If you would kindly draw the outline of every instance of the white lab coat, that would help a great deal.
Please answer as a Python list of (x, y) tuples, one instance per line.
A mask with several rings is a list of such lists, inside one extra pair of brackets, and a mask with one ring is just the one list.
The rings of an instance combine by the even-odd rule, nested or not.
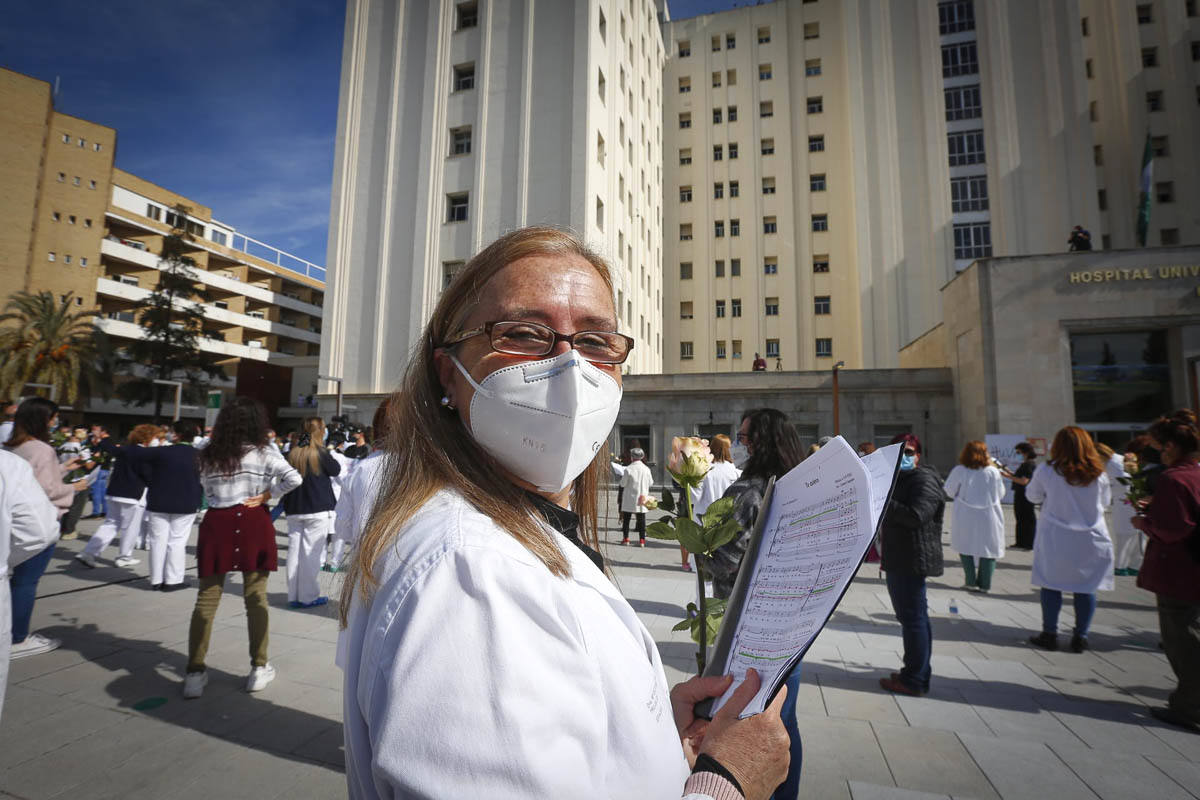
[(626, 468), (619, 485), (624, 490), (620, 509), (621, 513), (645, 513), (648, 509), (638, 501), (643, 496), (650, 496), (652, 481), (652, 475), (650, 469), (640, 460), (631, 462)]
[(1041, 505), (1035, 537), (1031, 582), (1035, 586), (1069, 592), (1090, 593), (1113, 588), (1114, 554), (1103, 513), (1112, 500), (1108, 477), (1102, 474), (1088, 486), (1071, 486), (1050, 464), (1040, 464), (1026, 488), (1026, 495), (1030, 502)]
[(511, 800), (518, 798), (568, 798), (572, 800), (679, 798), (689, 771), (674, 724), (665, 675), (654, 640), (630, 606), (581, 550), (559, 539), (572, 575), (558, 578), (518, 542), (456, 493), (443, 490), (426, 502), (400, 530), (375, 567), (379, 584), (368, 604), (354, 603), (345, 632), (344, 723), (346, 776), (350, 798), (448, 797)]
[(741, 471), (731, 462), (720, 461), (714, 463), (700, 484), (698, 497), (695, 501), (693, 506), (694, 518), (699, 519), (711, 504), (722, 497), (726, 489), (740, 477)]
[(990, 465), (973, 470), (960, 464), (951, 470), (944, 487), (946, 494), (954, 499), (951, 510), (951, 547), (961, 555), (995, 559), (1004, 557), (1005, 539), (1005, 524), (1001, 501), (1006, 491), (1004, 480), (997, 468)]
[(1142, 561), (1141, 533), (1131, 524), (1135, 513), (1134, 509), (1126, 501), (1128, 487), (1118, 479), (1129, 477), (1124, 468), (1124, 460), (1122, 454), (1114, 453), (1106, 465), (1106, 474), (1110, 479), (1112, 499), (1110, 511), (1110, 532), (1114, 549), (1114, 566), (1119, 569), (1133, 568), (1139, 569)]
[[(377, 497), (382, 470), (386, 465), (384, 451), (376, 450), (360, 461), (347, 478), (343, 479), (341, 494), (338, 500), (334, 525), (334, 533), (335, 537), (349, 544), (356, 542), (364, 529)], [(346, 457), (338, 455), (342, 460)]]

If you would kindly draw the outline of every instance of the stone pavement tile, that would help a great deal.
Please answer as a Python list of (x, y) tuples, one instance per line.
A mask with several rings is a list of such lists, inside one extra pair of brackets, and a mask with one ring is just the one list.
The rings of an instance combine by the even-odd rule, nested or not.
[(1196, 797), (1200, 797), (1200, 764), (1193, 761), (1186, 761), (1177, 759), (1147, 756), (1147, 760), (1169, 777)]
[(6, 724), (0, 734), (0, 767), (8, 768), (25, 762), (42, 754), (62, 747), (97, 731), (109, 729), (127, 721), (129, 715), (114, 711), (86, 705), (69, 707), (19, 726), (10, 726)]
[(839, 646), (846, 669), (851, 672), (870, 672), (887, 671), (898, 669), (902, 661), (900, 650), (885, 650)]
[(822, 717), (826, 716), (826, 711), (820, 685), (816, 677), (802, 675), (802, 680), (797, 688), (796, 699), (797, 714), (808, 714)]
[[(197, 782), (224, 769), (226, 763), (238, 751), (238, 745), (222, 741), (217, 737), (190, 730), (184, 729), (180, 735), (156, 743), (134, 754), (117, 768), (97, 772), (62, 796), (71, 800), (155, 800), (178, 797)], [(238, 795), (225, 795), (231, 798)]]
[(953, 690), (945, 690), (948, 694), (949, 699), (936, 698), (933, 694), (922, 697), (910, 697), (896, 694), (896, 701), (908, 722), (912, 727), (934, 730), (944, 730), (988, 736), (993, 733), (986, 723), (966, 701), (961, 694)]
[(848, 797), (847, 779), (882, 785), (893, 785), (893, 779), (873, 730), (868, 722), (802, 714), (797, 714), (798, 726), (804, 745), (804, 765), (802, 773), (800, 795), (805, 798)]
[(0, 720), (0, 733), (23, 726), (30, 722), (71, 707), (72, 703), (66, 698), (33, 690), (20, 685), (8, 685)]
[(1081, 744), (1082, 740), (1063, 724), (1051, 713), (1037, 704), (1031, 694), (1021, 694), (1006, 692), (995, 692), (981, 688), (962, 690), (963, 695), (996, 736), (1032, 742)]
[(1024, 663), (1013, 661), (1005, 661), (977, 658), (964, 658), (960, 660), (979, 680), (990, 683), (998, 682), (1048, 691), (1055, 691), (1055, 689)]
[(930, 661), (932, 673), (936, 682), (940, 684), (943, 679), (953, 679), (957, 681), (977, 681), (978, 679), (964, 664), (960, 657), (941, 654), (935, 652)]
[[(1186, 759), (1200, 764), (1200, 735), (1186, 731), (1153, 718), (1149, 717), (1144, 724), (1145, 729), (1158, 738), (1166, 743)], [(1165, 702), (1156, 705), (1165, 706)]]
[(1083, 745), (1071, 745), (1059, 743), (1050, 746), (1060, 759), (1103, 800), (1123, 800), (1134, 797), (1152, 797), (1156, 800), (1192, 800), (1191, 795), (1141, 756), (1133, 753), (1096, 750)]
[[(9, 669), (9, 685), (18, 685), (28, 680), (67, 668), (81, 663), (86, 660), (84, 656), (72, 649), (60, 647), (56, 650), (35, 656), (31, 656), (11, 661)], [(108, 652), (116, 652), (120, 647), (114, 646)]]
[[(964, 747), (958, 736), (950, 732), (904, 727), (874, 722), (873, 726), (897, 787), (983, 799), (999, 797), (992, 785)], [(978, 737), (990, 741), (993, 737)]]
[(950, 800), (950, 795), (928, 793), (888, 786), (883, 786), (857, 781), (849, 781), (849, 788), (853, 800)]
[(879, 674), (862, 677), (847, 675), (838, 677), (820, 676), (821, 692), (829, 717), (892, 723), (896, 725), (907, 725), (906, 720), (897, 703), (894, 695), (883, 690), (878, 684)]
[(1065, 697), (1080, 700), (1086, 700), (1125, 704), (1133, 701), (1131, 695), (1113, 684), (1085, 664), (1070, 667), (1050, 666), (1032, 669), (1048, 684)]
[[(177, 800), (211, 800), (215, 798), (270, 798), (283, 797), (286, 790), (293, 785), (298, 774), (311, 772), (312, 765), (287, 756), (242, 748), (231, 742), (228, 757), (222, 759), (220, 769), (211, 771), (171, 795)], [(345, 779), (343, 775), (339, 786), (334, 786), (338, 791), (332, 797), (345, 796)]]
[(966, 735), (959, 737), (974, 761), (983, 771), (1004, 800), (1052, 798), (1056, 800), (1095, 800), (1095, 795), (1046, 745), (1036, 742), (1027, 742), (1010, 739)]
[(320, 734), (302, 745), (294, 751), (293, 755), (333, 766), (339, 769), (344, 769), (344, 740), (342, 726), (339, 725)]
[(1037, 702), (1052, 712), (1055, 717), (1093, 749), (1170, 757), (1176, 757), (1179, 753), (1144, 727), (1152, 718), (1140, 706), (1089, 701), (1079, 701), (1061, 697), (1037, 696)]
[(294, 779), (291, 785), (280, 784), (283, 790), (274, 795), (269, 795), (259, 800), (272, 800), (277, 797), (281, 800), (326, 800), (333, 798), (345, 797), (347, 792), (346, 778), (343, 771), (324, 765), (294, 762), (289, 770)]
[(114, 652), (97, 659), (87, 661), (22, 682), (22, 686), (50, 694), (67, 695), (83, 690), (96, 690), (117, 678), (151, 669), (170, 654), (165, 651), (140, 651), (127, 650)]

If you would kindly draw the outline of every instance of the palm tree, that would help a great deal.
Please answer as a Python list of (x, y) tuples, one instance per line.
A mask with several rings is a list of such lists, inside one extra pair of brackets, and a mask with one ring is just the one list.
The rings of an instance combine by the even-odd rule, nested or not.
[(0, 395), (17, 396), (29, 382), (55, 386), (57, 399), (66, 404), (73, 404), (78, 396), (80, 374), (91, 365), (93, 336), (95, 329), (92, 311), (75, 311), (74, 293), (69, 293), (57, 302), (50, 291), (34, 293), (21, 291), (11, 296), (5, 307), (6, 313), (0, 315), (0, 352), (6, 354), (0, 366)]

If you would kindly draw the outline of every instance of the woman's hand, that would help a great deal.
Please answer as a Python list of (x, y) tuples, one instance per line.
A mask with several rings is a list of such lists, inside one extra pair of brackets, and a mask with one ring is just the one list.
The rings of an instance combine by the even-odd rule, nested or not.
[(761, 682), (757, 672), (752, 669), (747, 671), (746, 678), (707, 726), (699, 752), (708, 754), (732, 773), (743, 790), (746, 800), (766, 800), (786, 778), (790, 760), (788, 735), (781, 717), (782, 706), (787, 693), (786, 686), (781, 688), (775, 699), (763, 713), (744, 719), (738, 719), (739, 714), (758, 692)]
[(1131, 525), (1136, 529), (1140, 531), (1145, 531), (1146, 519), (1144, 516), (1134, 516), (1131, 520)]
[(243, 502), (243, 505), (250, 508), (258, 507), (267, 503), (271, 497), (271, 493), (268, 489), (261, 494), (250, 497)]
[(695, 756), (709, 724), (708, 720), (694, 717), (694, 706), (701, 701), (722, 696), (732, 682), (732, 675), (716, 677), (694, 677), (685, 682), (678, 684), (670, 690), (670, 698), (676, 727), (682, 740), (689, 764), (694, 765)]

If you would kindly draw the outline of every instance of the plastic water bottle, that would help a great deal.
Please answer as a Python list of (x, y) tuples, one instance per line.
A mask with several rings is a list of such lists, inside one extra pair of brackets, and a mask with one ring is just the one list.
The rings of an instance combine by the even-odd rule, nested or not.
[(955, 599), (951, 596), (949, 603), (949, 613), (953, 615), (959, 614), (957, 605)]

